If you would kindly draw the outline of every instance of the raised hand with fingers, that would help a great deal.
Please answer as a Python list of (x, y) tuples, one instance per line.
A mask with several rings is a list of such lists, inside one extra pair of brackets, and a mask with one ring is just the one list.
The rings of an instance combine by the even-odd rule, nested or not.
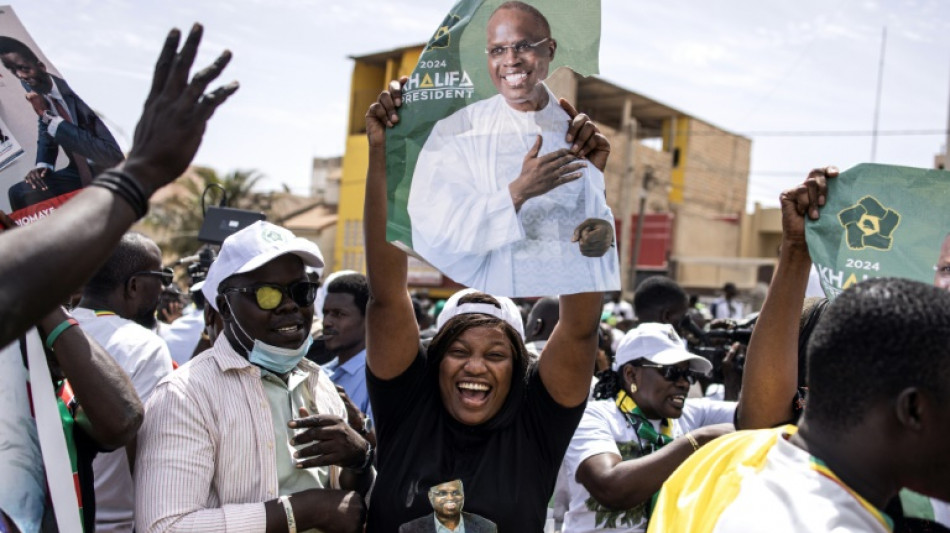
[(386, 90), (381, 92), (376, 102), (370, 106), (365, 116), (367, 136), (371, 147), (380, 147), (385, 146), (385, 129), (394, 127), (399, 120), (397, 110), (402, 104), (402, 89), (409, 79), (405, 76), (397, 80), (392, 80)]
[(587, 158), (595, 167), (604, 172), (610, 151), (610, 145), (608, 139), (599, 130), (586, 114), (579, 113), (567, 100), (562, 98), (559, 102), (561, 106), (567, 113), (571, 119), (566, 138), (567, 142), (572, 143), (571, 152), (582, 158)]
[(828, 179), (837, 177), (839, 173), (838, 169), (833, 166), (812, 169), (805, 181), (796, 187), (785, 191), (780, 196), (780, 201), (782, 212), (783, 241), (794, 246), (806, 247), (804, 231), (805, 217), (815, 220), (819, 218), (819, 208), (825, 205), (828, 192)]
[(147, 195), (181, 175), (191, 162), (200, 144), (208, 120), (219, 106), (239, 88), (236, 80), (207, 93), (205, 91), (209, 84), (219, 76), (230, 60), (232, 54), (226, 50), (209, 66), (195, 74), (189, 82), (188, 77), (204, 30), (200, 24), (195, 23), (179, 53), (180, 30), (170, 30), (156, 65), (152, 86), (144, 106), (144, 111), (136, 128), (132, 147), (123, 169), (138, 178)]

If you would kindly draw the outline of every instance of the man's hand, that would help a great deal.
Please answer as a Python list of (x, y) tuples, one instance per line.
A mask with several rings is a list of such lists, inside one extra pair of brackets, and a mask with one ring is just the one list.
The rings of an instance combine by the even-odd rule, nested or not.
[(365, 429), (365, 425), (363, 417), (364, 415), (348, 396), (342, 386), (336, 384), (336, 389), (346, 409), (347, 415), (347, 423), (360, 433), (360, 429)]
[(32, 189), (39, 189), (45, 191), (49, 189), (45, 182), (45, 178), (49, 170), (47, 167), (38, 167), (30, 170), (24, 179), (24, 181), (30, 185)]
[(518, 178), (509, 184), (509, 190), (516, 211), (519, 211), (524, 202), (531, 198), (543, 195), (557, 187), (580, 178), (583, 174), (582, 170), (586, 164), (567, 149), (560, 149), (541, 156), (538, 155), (542, 145), (542, 137), (538, 135), (535, 143), (524, 158), (521, 172)]
[(562, 98), (558, 102), (571, 118), (566, 137), (567, 142), (572, 143), (571, 152), (582, 158), (586, 157), (595, 167), (604, 173), (610, 150), (610, 145), (608, 140), (599, 130), (586, 114), (580, 114), (567, 100)]
[(31, 91), (24, 95), (31, 105), (38, 116), (42, 116), (49, 108), (47, 100), (41, 95), (35, 92)]
[(183, 309), (184, 307), (182, 302), (172, 300), (174, 301), (168, 301), (167, 305), (159, 307), (159, 319), (166, 323), (170, 324), (183, 316)]
[(402, 105), (402, 88), (408, 81), (408, 77), (403, 76), (398, 80), (391, 81), (388, 88), (381, 92), (376, 102), (370, 106), (365, 116), (367, 138), (371, 147), (385, 147), (385, 134), (386, 128), (392, 128), (400, 120), (396, 109)]
[(152, 85), (134, 134), (133, 145), (123, 168), (141, 181), (148, 194), (180, 176), (191, 162), (200, 144), (207, 122), (217, 108), (239, 88), (236, 80), (209, 93), (204, 92), (210, 83), (218, 77), (230, 60), (232, 54), (226, 50), (209, 66), (195, 74), (189, 83), (188, 78), (202, 35), (202, 26), (196, 23), (192, 28), (180, 52), (176, 53), (180, 38), (180, 30), (170, 30), (156, 64)]
[(827, 180), (838, 176), (839, 172), (837, 168), (832, 165), (827, 167), (813, 169), (803, 183), (792, 189), (781, 192), (780, 199), (782, 214), (783, 240), (783, 247), (788, 246), (807, 250), (804, 228), (806, 215), (813, 220), (819, 219), (819, 208), (825, 205), (827, 197)]
[(578, 242), (582, 255), (589, 257), (602, 257), (610, 248), (614, 241), (614, 232), (610, 223), (604, 220), (595, 218), (588, 218), (575, 228), (571, 242)]
[(290, 443), (298, 445), (314, 442), (315, 444), (298, 450), (293, 456), (298, 459), (296, 464), (297, 468), (308, 468), (321, 466), (336, 465), (344, 467), (359, 467), (366, 460), (367, 442), (346, 421), (335, 415), (324, 414), (310, 415), (304, 407), (299, 410), (301, 418), (290, 421), (287, 426), (299, 431)]

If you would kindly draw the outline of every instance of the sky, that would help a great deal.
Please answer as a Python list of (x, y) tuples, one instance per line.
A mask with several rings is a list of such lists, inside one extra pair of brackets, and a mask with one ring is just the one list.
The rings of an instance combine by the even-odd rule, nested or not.
[[(950, 97), (950, 2), (943, 0), (799, 0), (792, 2), (749, 0), (697, 1), (602, 0), (601, 77), (727, 130), (753, 139), (748, 205), (776, 206), (779, 192), (802, 181), (812, 167), (834, 164), (844, 169), (870, 159), (883, 30), (887, 31), (875, 162), (928, 168), (945, 145)], [(298, 194), (308, 193), (312, 157), (340, 156), (344, 151), (352, 56), (426, 42), (453, 4), (443, 0), (163, 0), (31, 0), (11, 2), (17, 15), (48, 58), (82, 98), (105, 117), (123, 150), (128, 150), (163, 38), (171, 26), (187, 30), (195, 20), (205, 25), (205, 36), (196, 64), (204, 66), (227, 47), (235, 56), (219, 82), (238, 80), (242, 87), (213, 117), (194, 162), (223, 172), (254, 169), (264, 174), (263, 189), (279, 189), (285, 184)]]

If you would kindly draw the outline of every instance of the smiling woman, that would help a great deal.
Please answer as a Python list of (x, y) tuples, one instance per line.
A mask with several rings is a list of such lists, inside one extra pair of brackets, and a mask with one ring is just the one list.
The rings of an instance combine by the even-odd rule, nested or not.
[[(377, 480), (366, 526), (369, 533), (408, 531), (408, 525), (433, 513), (427, 489), (458, 479), (465, 488), (464, 509), (496, 524), (499, 531), (541, 531), (560, 462), (584, 409), (593, 370), (602, 293), (580, 293), (560, 296), (560, 319), (537, 364), (529, 364), (520, 316), (491, 295), (475, 292), (460, 297), (451, 317), (443, 323), (427, 349), (422, 347), (407, 287), (407, 259), (405, 253), (386, 241), (386, 208), (385, 127), (391, 116), (380, 102), (392, 103), (396, 91), (385, 91), (366, 114), (370, 151), (364, 222), (370, 300), (367, 310), (367, 382), (378, 438)], [(466, 532), (486, 531), (465, 513), (461, 514)]]
[(603, 400), (589, 403), (565, 457), (570, 503), (564, 522), (564, 531), (607, 531), (633, 533), (645, 531), (652, 508), (652, 499), (668, 476), (692, 453), (705, 443), (731, 430), (736, 403), (696, 399), (687, 400), (690, 386), (713, 368), (709, 361), (687, 351), (671, 324), (645, 323), (627, 333), (620, 342), (612, 372), (603, 374), (595, 389), (595, 398)]

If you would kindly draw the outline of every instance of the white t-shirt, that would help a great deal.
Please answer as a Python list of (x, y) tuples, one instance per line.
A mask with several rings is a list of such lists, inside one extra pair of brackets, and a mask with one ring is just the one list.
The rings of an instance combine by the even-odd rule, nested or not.
[(170, 324), (163, 327), (159, 330), (159, 335), (165, 340), (172, 358), (179, 366), (188, 362), (191, 358), (204, 330), (204, 318), (203, 311), (193, 307), (190, 312), (185, 314)]
[(612, 246), (602, 258), (584, 257), (571, 238), (576, 227), (587, 218), (598, 218), (613, 225), (614, 217), (606, 202), (603, 172), (587, 163), (580, 178), (526, 201), (516, 213), (508, 186), (520, 175), (524, 159), (540, 134), (543, 139), (539, 156), (570, 146), (565, 140), (569, 118), (551, 91), (546, 107), (532, 113), (513, 110), (500, 95), (476, 102), (437, 122), (418, 156), (407, 204), (412, 226), (412, 248), (434, 266), (460, 284), (492, 294), (508, 296), (535, 296), (597, 291), (620, 290), (618, 251)]
[[(82, 329), (105, 349), (128, 374), (137, 393), (144, 404), (159, 381), (172, 371), (172, 360), (166, 343), (158, 335), (136, 323), (112, 314), (97, 317), (93, 310), (78, 308), (72, 312)], [(131, 532), (134, 525), (134, 488), (125, 448), (121, 448), (112, 452), (98, 454), (93, 462), (95, 481), (96, 511), (96, 532)]]
[[(609, 453), (621, 456), (624, 460), (635, 458), (639, 442), (635, 431), (613, 400), (588, 402), (585, 412), (566, 453), (564, 463), (567, 474), (570, 499), (569, 509), (564, 518), (563, 533), (612, 532), (645, 532), (646, 524), (642, 512), (630, 511), (610, 511), (595, 503), (586, 488), (575, 479), (580, 463), (595, 455)], [(709, 425), (733, 422), (736, 403), (691, 398), (686, 400), (681, 417), (672, 421), (672, 437), (677, 438), (692, 430)], [(601, 511), (602, 521), (598, 524), (597, 511), (588, 507), (588, 499), (593, 507)], [(659, 431), (660, 421), (651, 421)], [(616, 527), (604, 527), (612, 521), (616, 523)]]
[[(788, 427), (782, 428), (739, 432), (718, 439), (691, 456), (664, 484), (649, 527), (650, 533), (665, 533), (669, 531), (691, 531), (715, 533), (746, 533), (766, 531), (770, 533), (832, 532), (890, 533), (892, 527), (888, 518), (849, 488), (810, 454), (786, 440)], [(719, 508), (723, 509), (717, 518), (715, 514)]]

